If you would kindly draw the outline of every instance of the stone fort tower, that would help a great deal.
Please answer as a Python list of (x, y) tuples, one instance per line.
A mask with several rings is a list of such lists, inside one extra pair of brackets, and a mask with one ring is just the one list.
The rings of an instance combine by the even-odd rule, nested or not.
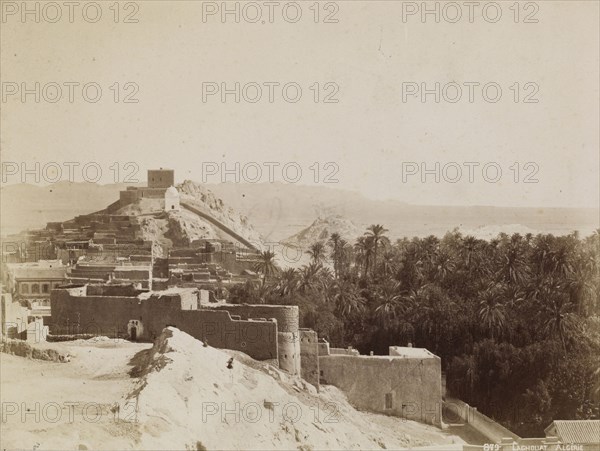
[(174, 186), (174, 170), (168, 169), (163, 169), (161, 168), (157, 170), (148, 170), (148, 188), (169, 188), (170, 186)]
[(174, 169), (162, 169), (147, 170), (148, 177), (147, 187), (128, 186), (125, 190), (120, 192), (119, 202), (112, 206), (114, 210), (137, 201), (142, 198), (151, 198), (167, 200), (166, 197), (169, 197), (169, 209), (174, 205), (173, 209), (178, 209), (178, 202), (175, 202), (175, 193), (171, 192), (167, 194), (167, 189), (175, 185), (174, 176)]

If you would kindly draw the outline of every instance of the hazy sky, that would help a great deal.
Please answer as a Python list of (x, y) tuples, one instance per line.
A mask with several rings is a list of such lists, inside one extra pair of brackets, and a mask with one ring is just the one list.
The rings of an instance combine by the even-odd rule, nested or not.
[[(321, 183), (337, 168), (334, 187), (355, 189), (374, 199), (391, 198), (418, 204), (525, 206), (599, 206), (599, 2), (590, 1), (521, 2), (517, 24), (513, 2), (498, 2), (482, 11), (487, 2), (480, 2), (470, 21), (468, 5), (457, 1), (463, 17), (450, 24), (458, 11), (441, 1), (439, 24), (434, 16), (404, 15), (422, 4), (397, 1), (347, 1), (320, 3), (317, 24), (313, 1), (283, 7), (290, 2), (274, 2), (273, 23), (269, 23), (269, 3), (258, 2), (242, 10), (243, 4), (227, 2), (229, 9), (240, 8), (240, 24), (234, 16), (206, 15), (223, 3), (192, 1), (149, 1), (121, 3), (116, 24), (114, 2), (98, 2), (103, 16), (94, 24), (95, 10), (80, 1), (70, 24), (68, 7), (58, 2), (63, 16), (52, 24), (57, 10), (40, 8), (40, 24), (32, 13), (22, 20), (19, 2), (2, 2), (1, 45), (2, 114), (2, 162), (28, 163), (97, 163), (103, 172), (102, 183), (113, 182), (112, 163), (119, 162), (121, 182), (125, 163), (134, 162), (139, 169), (138, 179), (144, 180), (146, 168), (169, 167), (176, 170), (176, 180), (191, 179), (204, 180), (214, 183), (222, 177), (210, 163), (240, 164), (241, 180), (269, 181), (268, 162), (280, 164), (272, 172), (277, 181), (294, 180), (296, 171), (290, 164), (285, 175), (281, 166), (294, 162), (303, 171), (298, 183)], [(203, 97), (209, 87), (233, 86), (240, 82), (240, 103), (230, 93), (222, 103), (220, 94)], [(94, 82), (103, 90), (96, 104), (82, 98), (81, 85)], [(436, 103), (434, 94), (403, 97), (409, 88), (422, 86), (433, 90), (440, 82), (440, 102)], [(440, 163), (438, 184), (433, 173), (421, 180), (420, 163), (435, 171), (435, 162)], [(39, 82), (40, 103), (32, 93), (21, 99), (22, 84), (33, 90)], [(79, 83), (70, 104), (66, 82)], [(259, 6), (266, 23), (251, 23), (257, 11)], [(62, 87), (62, 97), (54, 104), (55, 82)], [(262, 99), (252, 104), (257, 85), (262, 89)], [(298, 101), (292, 104), (296, 85), (303, 89)], [(495, 24), (496, 5), (500, 5), (502, 17)], [(276, 83), (270, 104), (268, 82)], [(498, 86), (502, 91), (500, 100), (492, 104)], [(123, 23), (129, 13), (139, 23)], [(139, 103), (123, 103), (129, 93)], [(262, 178), (257, 176), (253, 162), (263, 169)], [(482, 86), (488, 84), (488, 102), (483, 97)], [(21, 179), (16, 174), (7, 178), (9, 184)], [(96, 96), (93, 86), (87, 92), (89, 100)], [(402, 178), (403, 169), (418, 173)], [(473, 88), (473, 103), (469, 101), (469, 82)], [(303, 16), (292, 24), (299, 7)], [(322, 23), (327, 15), (338, 23)], [(281, 90), (288, 84), (287, 102)], [(118, 82), (119, 102), (113, 101)], [(315, 104), (316, 82), (320, 98)], [(459, 86), (463, 96), (456, 100)]]

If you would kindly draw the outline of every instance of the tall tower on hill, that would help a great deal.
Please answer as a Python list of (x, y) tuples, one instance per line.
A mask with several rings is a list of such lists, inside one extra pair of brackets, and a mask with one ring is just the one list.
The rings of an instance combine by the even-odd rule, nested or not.
[(174, 170), (161, 168), (157, 170), (148, 170), (148, 188), (169, 188), (170, 186), (174, 186)]

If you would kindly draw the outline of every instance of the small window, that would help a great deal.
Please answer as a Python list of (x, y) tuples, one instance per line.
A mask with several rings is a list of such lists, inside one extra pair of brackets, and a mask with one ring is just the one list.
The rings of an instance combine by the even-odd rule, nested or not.
[(393, 407), (393, 402), (392, 393), (386, 393), (385, 396), (385, 409), (392, 409)]
[(39, 284), (34, 284), (33, 283), (31, 292), (35, 294), (39, 293), (40, 291)]
[(24, 283), (22, 283), (21, 286), (21, 293), (24, 294), (28, 294), (29, 292), (29, 285)]
[(324, 376), (324, 371), (322, 370), (320, 370), (320, 375), (321, 377)]

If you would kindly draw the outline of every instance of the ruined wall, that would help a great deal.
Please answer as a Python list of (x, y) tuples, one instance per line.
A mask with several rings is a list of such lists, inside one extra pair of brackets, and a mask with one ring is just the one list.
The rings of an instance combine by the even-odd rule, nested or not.
[(279, 367), (293, 375), (300, 374), (301, 368), (300, 334), (299, 331), (299, 312), (297, 306), (263, 305), (233, 304), (224, 304), (218, 306), (210, 307), (218, 310), (227, 310), (233, 315), (238, 315), (241, 319), (260, 318), (273, 318), (277, 320), (278, 350)]
[(319, 366), (321, 374), (321, 383), (335, 385), (347, 394), (349, 401), (357, 408), (406, 418), (439, 426), (441, 425), (442, 394), (441, 389), (441, 361), (438, 357), (421, 359), (381, 356), (328, 355), (319, 357)]
[(183, 303), (180, 294), (170, 294), (140, 299), (136, 297), (116, 296), (74, 296), (65, 289), (52, 291), (50, 331), (52, 335), (90, 333), (98, 335), (128, 337), (128, 324), (130, 320), (140, 321), (142, 328), (137, 338), (142, 341), (150, 341), (159, 336), (165, 326), (174, 326), (200, 340), (205, 340), (213, 347), (230, 349), (244, 352), (256, 360), (267, 360), (276, 359), (278, 354), (277, 323), (272, 321), (255, 321), (233, 320), (228, 312), (209, 309), (193, 309), (193, 300), (184, 294)]
[(301, 377), (308, 382), (313, 385), (319, 390), (319, 350), (318, 337), (315, 331), (308, 329), (300, 329), (300, 342), (301, 364)]

